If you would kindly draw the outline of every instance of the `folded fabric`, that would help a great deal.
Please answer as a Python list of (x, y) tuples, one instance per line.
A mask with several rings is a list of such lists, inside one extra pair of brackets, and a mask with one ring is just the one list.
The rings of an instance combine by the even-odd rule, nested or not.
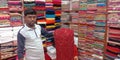
[(61, 7), (61, 4), (55, 4), (52, 6), (57, 7)]
[(106, 3), (97, 3), (97, 6), (106, 6)]
[(38, 24), (42, 27), (45, 28), (46, 26), (46, 24)]
[(45, 2), (43, 1), (35, 1), (36, 4), (45, 4)]
[(120, 38), (114, 38), (110, 37), (109, 40), (110, 41), (116, 42), (120, 43)]
[(13, 21), (9, 24), (12, 26), (22, 26), (23, 25), (22, 22), (16, 21), (18, 22), (13, 22)]
[(112, 52), (116, 53), (120, 53), (120, 48), (113, 47), (111, 46), (107, 46), (106, 49)]
[(31, 3), (33, 4), (24, 4), (25, 7), (31, 7), (35, 6), (35, 3)]
[(97, 10), (97, 4), (88, 4), (87, 6), (87, 10)]
[(8, 4), (13, 5), (21, 5), (23, 3), (20, 1), (8, 1)]
[(53, 2), (53, 0), (46, 0), (46, 2)]
[(106, 20), (106, 15), (104, 14), (97, 14), (94, 19), (95, 20)]
[(37, 20), (45, 20), (45, 17), (37, 17)]
[(55, 20), (46, 20), (47, 25), (48, 24), (52, 24), (55, 23)]
[(54, 7), (55, 10), (61, 10), (61, 7)]
[(96, 22), (95, 25), (100, 26), (105, 26), (107, 24), (104, 22)]
[(87, 10), (87, 3), (80, 3), (80, 10)]
[(55, 15), (53, 14), (46, 14), (46, 18), (55, 18)]
[(47, 9), (46, 14), (55, 14), (55, 11), (53, 10), (48, 10)]
[(53, 3), (45, 3), (46, 6), (53, 6)]
[(55, 22), (61, 22), (61, 20), (55, 20)]
[(61, 0), (52, 0), (55, 2), (61, 2)]
[(45, 4), (37, 4), (36, 2), (36, 6), (45, 6)]
[(60, 26), (62, 24), (58, 23), (53, 24), (56, 26)]
[(106, 58), (110, 60), (114, 60), (116, 57), (111, 56), (105, 53)]
[(105, 32), (105, 27), (99, 26), (94, 27), (95, 29), (93, 30), (104, 30)]
[(36, 1), (40, 1), (45, 2), (47, 0), (34, 0)]
[[(45, 10), (45, 6), (33, 6), (33, 9), (38, 10)], [(37, 13), (38, 13), (38, 12), (37, 11)]]
[(10, 21), (8, 20), (0, 20), (0, 27), (3, 26), (10, 26)]
[(57, 10), (56, 9), (55, 14), (61, 14), (61, 10)]
[(116, 34), (120, 34), (120, 33), (117, 32), (120, 32), (120, 30), (115, 28), (110, 28), (109, 31), (109, 33)]
[(120, 38), (120, 34), (115, 34), (109, 33), (109, 37), (118, 38)]
[(46, 29), (51, 28), (55, 28), (55, 25), (49, 25), (51, 26), (46, 26)]
[(46, 20), (55, 20), (55, 18), (46, 18)]
[(108, 49), (106, 53), (111, 56), (116, 57), (117, 57), (118, 53), (113, 52), (109, 50)]
[(55, 19), (56, 20), (60, 20), (62, 18), (60, 16), (56, 16)]
[(102, 3), (106, 2), (106, 0), (97, 0), (98, 3)]
[(32, 4), (36, 2), (34, 1), (26, 1), (24, 0), (24, 4)]
[(116, 44), (107, 43), (108, 46), (115, 47), (120, 49), (120, 46)]

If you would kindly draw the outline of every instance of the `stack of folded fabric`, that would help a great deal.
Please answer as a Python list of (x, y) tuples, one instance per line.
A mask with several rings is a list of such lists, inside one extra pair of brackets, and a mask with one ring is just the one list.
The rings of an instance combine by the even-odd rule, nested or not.
[(109, 0), (108, 6), (108, 10), (111, 11), (120, 11), (120, 1), (118, 0)]
[(16, 0), (12, 1), (14, 0), (9, 0), (8, 2), (9, 10), (12, 11), (22, 11), (22, 2), (20, 0)]
[(22, 20), (22, 15), (19, 13), (10, 13), (10, 16), (11, 26), (21, 26), (23, 21)]
[(53, 0), (53, 4), (55, 11), (55, 24), (54, 24), (56, 27), (57, 28), (55, 29), (60, 28), (61, 16), (61, 0)]
[(120, 46), (118, 45), (110, 44), (108, 43), (106, 48), (107, 50), (106, 49), (106, 54), (107, 58), (115, 59), (120, 52)]
[(70, 1), (68, 0), (64, 1), (62, 1), (61, 3), (62, 5), (62, 9), (61, 7), (62, 11), (69, 11), (70, 9)]
[(78, 10), (79, 6), (79, 0), (72, 0), (72, 10), (74, 11), (78, 11), (79, 9)]
[(107, 3), (97, 3), (97, 11), (100, 12), (106, 12), (107, 11), (106, 4)]
[(36, 4), (35, 5), (35, 0), (24, 0), (24, 5), (25, 9), (29, 8), (33, 8)]
[(63, 22), (69, 22), (70, 20), (70, 14), (66, 12), (62, 12), (61, 17), (61, 22), (65, 23)]
[(71, 15), (72, 13), (71, 17), (72, 15), (72, 23), (78, 23), (79, 19), (79, 14), (76, 12), (72, 12)]
[(94, 35), (93, 37), (95, 26), (87, 26), (86, 38), (87, 37), (93, 39), (94, 39)]
[(43, 1), (35, 1), (36, 6), (35, 4), (34, 9), (36, 10), (45, 10), (45, 2)]
[(45, 0), (35, 0), (35, 4), (37, 4), (33, 7), (34, 11), (35, 9), (37, 13), (37, 24), (41, 25), (41, 27), (45, 27), (46, 25), (45, 12)]
[(2, 15), (4, 14), (0, 15), (0, 27), (6, 26), (10, 26), (10, 21), (9, 18), (10, 20), (10, 15), (6, 14)]
[(47, 30), (51, 30), (55, 28), (55, 24), (54, 26), (55, 22), (55, 11), (53, 5), (53, 0), (46, 0), (46, 16), (45, 14), (46, 18), (46, 28)]
[(8, 7), (7, 0), (0, 0), (0, 8), (7, 8)]

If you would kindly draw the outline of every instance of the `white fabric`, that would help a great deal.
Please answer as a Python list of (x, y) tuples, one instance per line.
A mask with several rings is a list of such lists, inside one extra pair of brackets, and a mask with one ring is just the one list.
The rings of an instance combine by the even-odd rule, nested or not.
[[(41, 27), (39, 25), (35, 25), (35, 29), (31, 29), (25, 25), (25, 26), (21, 31), (20, 33), (26, 38), (25, 42), (25, 46), (26, 52), (25, 60), (45, 60), (44, 55), (43, 44), (42, 46), (41, 35), (40, 37), (41, 33)], [(25, 28), (25, 29), (24, 30), (24, 28)]]

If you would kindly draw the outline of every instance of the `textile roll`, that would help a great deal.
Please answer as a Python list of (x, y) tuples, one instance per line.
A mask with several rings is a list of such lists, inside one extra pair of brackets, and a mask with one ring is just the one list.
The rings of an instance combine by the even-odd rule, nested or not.
[[(57, 50), (56, 55), (57, 56), (56, 60), (74, 60), (74, 40), (73, 42), (74, 38), (74, 34), (73, 30), (72, 30), (65, 28), (61, 28), (54, 31), (54, 37), (56, 48), (56, 52)], [(66, 57), (67, 57), (67, 58), (66, 59)]]

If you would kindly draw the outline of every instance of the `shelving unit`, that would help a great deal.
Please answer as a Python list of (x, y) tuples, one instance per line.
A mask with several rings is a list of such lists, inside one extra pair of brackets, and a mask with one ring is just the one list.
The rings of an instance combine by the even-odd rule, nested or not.
[[(105, 57), (106, 44), (107, 38), (106, 39), (107, 35), (107, 1), (105, 0), (66, 0), (69, 2), (68, 5), (70, 7), (64, 7), (63, 5), (63, 8), (68, 8), (68, 10), (66, 9), (67, 10), (62, 10), (62, 12), (65, 12), (61, 18), (62, 21), (61, 24), (68, 25), (67, 29), (68, 28), (71, 28), (75, 32), (79, 39), (78, 43), (79, 57), (80, 60), (85, 60), (89, 59), (90, 60), (90, 59), (97, 60), (103, 60)], [(68, 13), (66, 15), (66, 16), (69, 15), (68, 19), (65, 19), (64, 17), (65, 13)], [(67, 2), (66, 3), (67, 5)]]
[(120, 10), (119, 12), (120, 8), (120, 3), (119, 5), (120, 1), (118, 0), (114, 0), (116, 1), (110, 0), (108, 0), (108, 14), (107, 18), (108, 22), (107, 21), (108, 25), (108, 37), (106, 49), (105, 53), (106, 57), (106, 60), (113, 60), (117, 58), (118, 56), (116, 55), (120, 54), (120, 32), (119, 34), (120, 30)]
[(23, 15), (22, 17), (23, 11), (22, 4), (22, 0), (0, 0), (0, 4), (2, 4), (0, 8), (0, 41), (1, 49), (0, 47), (1, 53), (0, 51), (1, 57), (1, 59), (0, 60), (12, 59), (16, 59), (16, 54), (17, 56), (16, 52), (17, 46), (16, 44), (18, 43), (15, 43), (17, 39), (17, 34), (18, 30), (22, 27), (20, 27), (23, 23), (22, 24), (23, 20)]

